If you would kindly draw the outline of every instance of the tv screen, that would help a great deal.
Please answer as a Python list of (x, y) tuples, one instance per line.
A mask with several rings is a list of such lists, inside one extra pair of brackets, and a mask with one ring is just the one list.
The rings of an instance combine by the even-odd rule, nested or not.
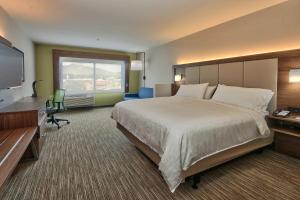
[(24, 82), (24, 53), (16, 48), (5, 45), (7, 44), (0, 43), (0, 89), (4, 89), (21, 86), (22, 82), (23, 80)]

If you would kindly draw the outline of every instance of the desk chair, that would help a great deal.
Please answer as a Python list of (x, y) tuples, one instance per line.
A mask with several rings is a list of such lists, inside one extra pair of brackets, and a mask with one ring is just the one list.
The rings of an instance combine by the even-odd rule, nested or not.
[(46, 110), (47, 116), (48, 118), (47, 123), (53, 123), (57, 125), (58, 129), (62, 128), (61, 127), (59, 123), (59, 122), (63, 121), (68, 123), (66, 124), (70, 124), (69, 120), (65, 119), (61, 119), (55, 118), (55, 114), (64, 112), (65, 111), (64, 102), (65, 90), (61, 89), (57, 89), (59, 90), (56, 90), (52, 100), (53, 101), (47, 100), (46, 105)]

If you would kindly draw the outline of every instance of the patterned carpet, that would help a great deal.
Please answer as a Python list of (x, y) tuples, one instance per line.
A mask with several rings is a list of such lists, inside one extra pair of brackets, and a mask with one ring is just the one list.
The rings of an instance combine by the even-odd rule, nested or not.
[(71, 123), (58, 131), (54, 128), (48, 128), (46, 141), (39, 160), (35, 162), (28, 162), (20, 164), (11, 178), (0, 190), (0, 200), (46, 200), (50, 199), (57, 200), (93, 199), (108, 200), (130, 199), (151, 200), (159, 199), (192, 200), (211, 199), (215, 200), (256, 199), (300, 199), (300, 161), (296, 159), (267, 150), (260, 154), (251, 154), (235, 160), (206, 172), (203, 176), (198, 190), (194, 190), (187, 183), (181, 184), (174, 194), (170, 193), (157, 168), (128, 141), (115, 127), (115, 122), (110, 119), (111, 108), (102, 108), (82, 111), (72, 111), (61, 116), (70, 119)]

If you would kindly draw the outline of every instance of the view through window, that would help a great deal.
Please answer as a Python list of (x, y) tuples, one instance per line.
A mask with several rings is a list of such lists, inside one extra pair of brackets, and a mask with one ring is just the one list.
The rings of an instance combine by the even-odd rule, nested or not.
[(80, 94), (100, 92), (124, 92), (125, 80), (125, 65), (124, 61), (107, 60), (95, 59), (89, 59), (73, 58), (61, 57), (60, 60), (60, 71), (61, 69), (60, 77), (61, 75), (60, 82), (61, 88), (65, 89), (67, 94), (71, 95), (76, 94)]

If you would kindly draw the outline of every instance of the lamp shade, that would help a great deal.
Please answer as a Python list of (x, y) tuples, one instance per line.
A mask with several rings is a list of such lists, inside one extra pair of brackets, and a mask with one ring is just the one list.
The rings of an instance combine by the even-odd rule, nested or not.
[(176, 75), (175, 76), (175, 81), (177, 82), (181, 81), (182, 77), (182, 74), (178, 74)]
[(289, 72), (289, 82), (292, 83), (300, 83), (300, 69), (291, 69)]
[(132, 60), (131, 63), (131, 70), (136, 71), (142, 71), (143, 67), (143, 64), (141, 60)]

